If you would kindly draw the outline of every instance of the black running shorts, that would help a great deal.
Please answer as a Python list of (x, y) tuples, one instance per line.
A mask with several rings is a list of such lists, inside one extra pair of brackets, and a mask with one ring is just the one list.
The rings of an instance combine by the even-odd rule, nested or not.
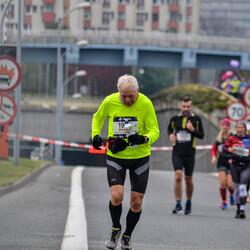
[(180, 155), (173, 153), (172, 156), (172, 161), (174, 168), (175, 172), (177, 170), (183, 170), (184, 167), (184, 172), (186, 176), (192, 176), (194, 168), (195, 162), (195, 155)]
[(112, 157), (108, 155), (107, 156), (107, 174), (108, 182), (110, 187), (114, 185), (121, 185), (123, 186), (125, 181), (126, 175), (126, 170), (128, 169), (129, 171), (131, 187), (131, 191), (133, 191), (141, 193), (145, 193), (148, 181), (150, 164), (149, 161), (149, 156), (143, 158), (137, 159), (120, 159)]

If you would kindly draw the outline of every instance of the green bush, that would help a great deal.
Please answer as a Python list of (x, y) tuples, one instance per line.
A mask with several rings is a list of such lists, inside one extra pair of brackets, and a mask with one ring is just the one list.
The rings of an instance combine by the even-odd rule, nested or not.
[(162, 103), (163, 102), (171, 103), (176, 100), (181, 100), (183, 96), (188, 95), (192, 98), (192, 101), (193, 105), (202, 110), (205, 112), (210, 112), (216, 109), (225, 109), (232, 100), (226, 96), (226, 95), (215, 90), (215, 89), (204, 86), (196, 85), (192, 84), (188, 84), (186, 85), (176, 86), (171, 88), (165, 89), (158, 93), (150, 97), (153, 102), (159, 99)]

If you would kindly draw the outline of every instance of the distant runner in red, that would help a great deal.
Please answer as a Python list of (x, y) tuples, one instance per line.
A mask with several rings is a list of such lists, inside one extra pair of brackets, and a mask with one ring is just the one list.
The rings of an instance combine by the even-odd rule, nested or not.
[(220, 207), (223, 210), (227, 209), (227, 198), (226, 191), (228, 188), (228, 190), (230, 194), (230, 203), (233, 207), (234, 203), (234, 189), (231, 172), (231, 167), (229, 161), (231, 158), (231, 153), (227, 152), (223, 152), (223, 147), (228, 137), (232, 135), (231, 131), (230, 130), (230, 121), (227, 119), (223, 119), (221, 122), (221, 129), (214, 143), (213, 143), (211, 151), (212, 159), (211, 163), (214, 165), (216, 164), (217, 169), (219, 177), (219, 181), (220, 193), (222, 200)]
[(235, 198), (237, 206), (236, 216), (234, 217), (244, 219), (245, 217), (245, 207), (247, 195), (247, 184), (250, 179), (250, 136), (246, 134), (247, 128), (246, 130), (246, 125), (242, 120), (236, 124), (236, 134), (230, 136), (225, 143), (225, 146), (223, 150), (230, 152), (232, 157), (232, 164), (231, 169), (235, 192)]

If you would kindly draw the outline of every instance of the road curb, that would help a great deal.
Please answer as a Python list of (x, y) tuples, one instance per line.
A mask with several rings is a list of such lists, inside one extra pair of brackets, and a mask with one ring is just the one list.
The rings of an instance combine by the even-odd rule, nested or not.
[(0, 189), (0, 196), (2, 196), (6, 194), (16, 190), (24, 186), (30, 182), (36, 179), (37, 176), (45, 170), (50, 167), (56, 164), (54, 162), (51, 162), (43, 164), (35, 170), (30, 174), (29, 175), (24, 177), (15, 183), (9, 186), (8, 186), (1, 188)]

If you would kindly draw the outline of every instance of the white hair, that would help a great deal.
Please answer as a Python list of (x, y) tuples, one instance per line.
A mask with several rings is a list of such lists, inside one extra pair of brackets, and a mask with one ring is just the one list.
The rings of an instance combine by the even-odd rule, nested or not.
[(134, 87), (134, 88), (136, 92), (139, 88), (138, 82), (136, 78), (135, 77), (131, 75), (126, 74), (120, 77), (119, 78), (117, 84), (118, 91), (120, 92), (120, 86), (123, 84), (129, 85)]

